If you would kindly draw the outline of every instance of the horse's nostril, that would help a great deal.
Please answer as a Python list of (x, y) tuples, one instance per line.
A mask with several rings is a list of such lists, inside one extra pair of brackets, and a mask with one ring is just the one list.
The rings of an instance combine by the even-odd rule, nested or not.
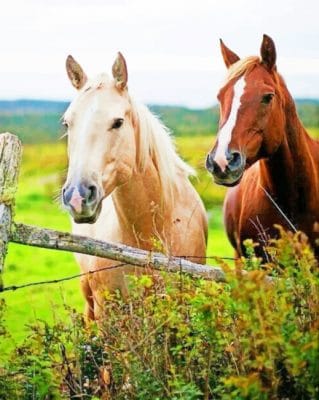
[(240, 161), (240, 153), (236, 152), (234, 154), (233, 152), (232, 158), (232, 162), (234, 163), (238, 163), (236, 162)]
[(240, 152), (235, 151), (231, 153), (229, 158), (228, 167), (231, 171), (232, 170), (239, 168), (242, 162), (242, 157)]
[(68, 204), (70, 201), (71, 200), (74, 188), (72, 187), (63, 187), (62, 192), (62, 197), (64, 204)]
[(97, 196), (97, 190), (96, 186), (92, 185), (88, 187), (89, 195), (88, 193), (87, 201), (90, 203), (94, 202), (96, 200)]
[(209, 153), (206, 158), (206, 167), (208, 171), (213, 172), (214, 168), (214, 162), (211, 157), (211, 154)]

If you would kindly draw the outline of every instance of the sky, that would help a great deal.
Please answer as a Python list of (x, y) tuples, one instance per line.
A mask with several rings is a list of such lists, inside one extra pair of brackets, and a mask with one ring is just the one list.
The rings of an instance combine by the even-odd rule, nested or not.
[(110, 72), (117, 51), (121, 51), (126, 59), (128, 68), (130, 93), (140, 101), (150, 104), (173, 104), (197, 108), (210, 106), (216, 103), (216, 95), (225, 77), (225, 69), (220, 52), (219, 38), (223, 39), (226, 45), (242, 57), (259, 54), (263, 32), (272, 37), (276, 43), (278, 69), (286, 80), (288, 87), (295, 98), (319, 98), (319, 2), (315, 0), (236, 0), (90, 0), (0, 0), (0, 99), (34, 98), (39, 99), (69, 100), (74, 97), (75, 91), (68, 80), (65, 70), (65, 58), (71, 53), (89, 76), (105, 71)]

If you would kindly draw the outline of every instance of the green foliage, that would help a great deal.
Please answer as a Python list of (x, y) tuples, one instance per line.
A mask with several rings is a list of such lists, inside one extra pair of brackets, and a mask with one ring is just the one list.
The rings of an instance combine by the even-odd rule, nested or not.
[[(124, 302), (118, 294), (105, 296), (105, 313), (98, 327), (94, 324), (85, 326), (81, 316), (68, 307), (69, 321), (57, 322), (52, 326), (40, 321), (30, 327), (30, 333), (24, 344), (16, 349), (9, 362), (0, 372), (0, 384), (2, 399), (35, 398), (54, 398), (59, 390), (59, 398), (134, 399), (188, 400), (211, 399), (317, 399), (319, 394), (319, 279), (317, 263), (304, 235), (281, 231), (279, 239), (273, 241), (269, 247), (271, 262), (264, 266), (255, 263), (258, 269), (251, 269), (245, 274), (240, 273), (241, 269), (251, 267), (255, 256), (250, 242), (250, 256), (234, 269), (223, 262), (222, 266), (227, 274), (227, 283), (223, 284), (193, 279), (184, 275), (163, 274), (130, 279), (129, 298)], [(273, 280), (265, 279), (267, 271)]]
[[(61, 102), (34, 100), (20, 100), (16, 101), (0, 101), (0, 131), (9, 131), (18, 135), (24, 143), (37, 143), (54, 142), (60, 137), (63, 132), (60, 121), (62, 116), (68, 105), (68, 102)], [(190, 109), (185, 107), (152, 105), (150, 107), (153, 112), (161, 117), (163, 121), (172, 131), (175, 136), (213, 136), (217, 131), (219, 116), (219, 111), (218, 106), (205, 109)], [(319, 127), (319, 102), (316, 100), (297, 100), (296, 102), (299, 115), (305, 126), (310, 127)]]
[(0, 132), (7, 131), (15, 134), (25, 143), (37, 143), (41, 142), (43, 143), (55, 141), (62, 135), (63, 131), (60, 122), (61, 115), (56, 113), (44, 114), (35, 114), (14, 115), (1, 115)]
[(319, 101), (317, 100), (304, 99), (300, 99), (296, 101), (298, 114), (301, 119), (303, 123), (306, 127), (318, 127), (319, 125)]
[(150, 107), (153, 112), (160, 117), (164, 124), (170, 128), (175, 136), (193, 136), (214, 135), (217, 130), (219, 115), (219, 108), (216, 106), (206, 109), (190, 109), (185, 107), (171, 106), (157, 106), (155, 105)]
[(19, 136), (24, 143), (42, 143), (55, 141), (60, 137), (63, 130), (60, 121), (62, 116), (68, 105), (67, 102), (44, 101), (38, 100), (19, 100), (15, 101), (0, 101), (0, 132), (8, 131)]

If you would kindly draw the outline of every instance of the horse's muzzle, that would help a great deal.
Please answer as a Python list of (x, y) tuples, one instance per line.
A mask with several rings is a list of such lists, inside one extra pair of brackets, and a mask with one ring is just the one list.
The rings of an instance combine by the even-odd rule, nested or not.
[(229, 187), (237, 185), (240, 181), (243, 175), (245, 168), (245, 158), (242, 153), (235, 151), (231, 151), (226, 157), (228, 162), (226, 166), (223, 171), (214, 158), (214, 152), (208, 153), (206, 160), (206, 168), (213, 176), (215, 183), (225, 186)]
[(76, 223), (92, 223), (96, 222), (101, 210), (102, 199), (101, 192), (98, 187), (98, 186), (84, 182), (82, 182), (74, 185), (66, 184), (62, 190), (62, 201), (64, 206), (69, 212)]

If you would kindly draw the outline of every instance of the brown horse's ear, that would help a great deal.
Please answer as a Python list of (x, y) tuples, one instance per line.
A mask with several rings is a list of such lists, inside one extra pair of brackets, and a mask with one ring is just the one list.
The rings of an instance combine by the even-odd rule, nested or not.
[(227, 68), (229, 68), (231, 65), (240, 60), (240, 57), (229, 49), (223, 42), (221, 38), (220, 40), (220, 45), (223, 58), (224, 61)]
[(127, 69), (126, 62), (123, 56), (119, 51), (112, 67), (112, 71), (113, 77), (116, 83), (116, 87), (121, 90), (125, 89), (127, 85), (128, 75)]
[(261, 54), (262, 64), (270, 71), (274, 69), (276, 65), (276, 50), (274, 42), (268, 35), (264, 34), (260, 52)]
[(80, 89), (84, 86), (87, 80), (87, 76), (86, 75), (79, 64), (77, 63), (71, 55), (70, 54), (67, 58), (66, 63), (66, 68), (68, 76), (72, 84), (75, 88), (79, 90)]

